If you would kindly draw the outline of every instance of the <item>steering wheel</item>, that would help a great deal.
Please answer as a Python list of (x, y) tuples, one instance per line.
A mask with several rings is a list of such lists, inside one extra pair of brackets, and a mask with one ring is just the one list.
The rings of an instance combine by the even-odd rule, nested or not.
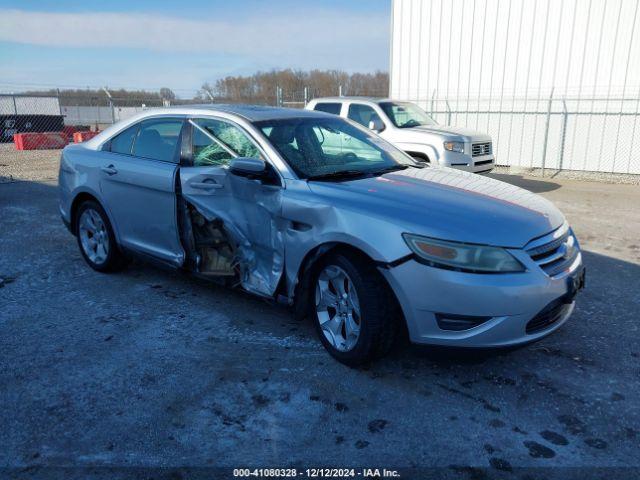
[(415, 119), (411, 119), (406, 122), (402, 124), (402, 127), (411, 127), (420, 126), (421, 124), (417, 121)]

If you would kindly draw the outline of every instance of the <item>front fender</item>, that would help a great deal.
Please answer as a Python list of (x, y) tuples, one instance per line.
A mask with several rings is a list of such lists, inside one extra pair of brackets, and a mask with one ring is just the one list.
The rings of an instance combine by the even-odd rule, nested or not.
[(382, 254), (374, 247), (370, 244), (358, 238), (351, 235), (336, 232), (334, 235), (330, 234), (323, 235), (314, 246), (307, 245), (307, 247), (298, 249), (291, 247), (288, 249), (286, 257), (287, 295), (292, 299), (295, 295), (296, 287), (301, 280), (300, 276), (305, 268), (317, 258), (333, 248), (339, 246), (346, 246), (357, 250), (365, 254), (376, 262), (387, 263)]
[(350, 246), (361, 251), (377, 262), (392, 262), (409, 254), (410, 250), (402, 238), (403, 228), (393, 219), (374, 215), (369, 211), (360, 211), (352, 205), (345, 204), (332, 197), (317, 196), (311, 192), (306, 182), (299, 180), (288, 180), (282, 202), (282, 227), (285, 243), (285, 269), (288, 293), (291, 298), (298, 280), (298, 273), (308, 254), (320, 246), (337, 243)]
[(299, 231), (288, 228), (285, 235), (286, 242), (285, 253), (285, 267), (288, 295), (292, 297), (299, 279), (300, 272), (307, 259), (316, 250), (320, 255), (329, 248), (335, 245), (344, 245), (359, 250), (376, 262), (389, 263), (404, 257), (411, 253), (403, 239), (400, 231), (396, 225), (377, 225), (370, 217), (368, 222), (361, 222), (357, 219), (352, 219), (350, 227), (343, 231), (344, 223), (340, 222), (338, 228), (332, 228), (331, 221), (305, 231)]

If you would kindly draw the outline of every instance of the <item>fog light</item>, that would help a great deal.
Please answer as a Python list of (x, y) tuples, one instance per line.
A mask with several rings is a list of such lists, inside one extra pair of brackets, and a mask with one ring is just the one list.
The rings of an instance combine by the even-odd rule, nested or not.
[(456, 331), (461, 331), (471, 329), (484, 323), (494, 317), (486, 316), (471, 316), (439, 313), (435, 314), (439, 328), (443, 330)]

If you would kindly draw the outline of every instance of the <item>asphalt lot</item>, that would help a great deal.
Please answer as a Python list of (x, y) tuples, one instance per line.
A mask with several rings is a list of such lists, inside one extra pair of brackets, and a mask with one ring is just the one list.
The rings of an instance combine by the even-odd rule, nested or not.
[(332, 360), (316, 340), (311, 324), (296, 322), (288, 310), (247, 295), (136, 262), (123, 273), (104, 276), (85, 266), (74, 239), (58, 219), (55, 177), (59, 152), (13, 152), (3, 147), (0, 155), (0, 466), (18, 469), (43, 466), (196, 467), (217, 466), (319, 466), (440, 467), (462, 478), (495, 473), (509, 477), (517, 467), (640, 467), (640, 187), (507, 175), (494, 176), (545, 195), (565, 212), (583, 245), (588, 285), (580, 296), (575, 314), (560, 331), (538, 343), (515, 351), (478, 353), (445, 352), (406, 346), (396, 349), (388, 358), (362, 370), (349, 369)]

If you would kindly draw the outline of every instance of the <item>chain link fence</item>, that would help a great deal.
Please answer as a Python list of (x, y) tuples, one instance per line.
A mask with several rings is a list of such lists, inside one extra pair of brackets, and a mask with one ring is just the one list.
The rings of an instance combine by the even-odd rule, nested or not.
[[(498, 165), (553, 170), (572, 170), (632, 174), (640, 174), (640, 92), (635, 96), (592, 96), (554, 97), (553, 92), (527, 97), (502, 96), (498, 97), (467, 97), (443, 98), (434, 92), (431, 97), (409, 98), (430, 113), (438, 123), (485, 132), (492, 136)], [(107, 94), (76, 97), (63, 95), (0, 94), (0, 142), (12, 142), (14, 133), (101, 130), (111, 124), (130, 117), (148, 108), (207, 103), (253, 103), (296, 108), (302, 108), (320, 93), (307, 88), (289, 92), (277, 86), (272, 99), (258, 98), (231, 99), (227, 98), (185, 99), (163, 100), (157, 96), (141, 97), (115, 97)], [(387, 92), (367, 92), (370, 96), (385, 97)], [(339, 87), (334, 95), (349, 94)]]
[(568, 170), (633, 174), (640, 174), (640, 93), (636, 96), (604, 96), (556, 97), (550, 92), (546, 95), (490, 98), (475, 97), (441, 98), (434, 94), (428, 99), (413, 100), (431, 113), (439, 123), (469, 128), (487, 133), (492, 136), (498, 165), (557, 170)]
[[(246, 96), (230, 98), (217, 97), (203, 91), (199, 98), (185, 98), (164, 99), (152, 92), (147, 96), (114, 96), (106, 89), (98, 94), (89, 91), (84, 95), (71, 95), (63, 90), (56, 94), (0, 93), (0, 142), (13, 142), (13, 134), (33, 132), (60, 132), (65, 127), (69, 130), (73, 129), (88, 130), (101, 130), (112, 124), (130, 117), (146, 109), (185, 105), (238, 103), (267, 105), (294, 108), (304, 108), (308, 101), (320, 95), (319, 92), (306, 88), (294, 91), (276, 87), (272, 96)], [(335, 92), (336, 96), (343, 90), (340, 86)]]

